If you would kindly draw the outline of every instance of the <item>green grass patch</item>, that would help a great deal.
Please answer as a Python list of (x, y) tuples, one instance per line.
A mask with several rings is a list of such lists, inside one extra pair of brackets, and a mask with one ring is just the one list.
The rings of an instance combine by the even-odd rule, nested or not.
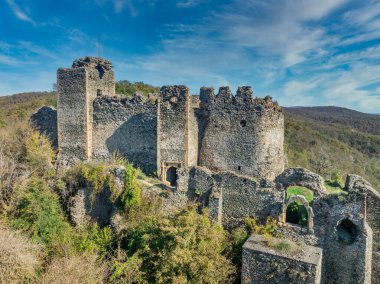
[(330, 180), (326, 180), (325, 182), (325, 186), (328, 192), (328, 194), (333, 195), (347, 195), (347, 192), (343, 190), (343, 187), (339, 184), (335, 182)]
[(287, 188), (287, 198), (288, 200), (291, 196), (298, 195), (304, 196), (309, 203), (313, 201), (314, 197), (314, 195), (313, 191), (305, 187), (301, 186), (291, 186)]

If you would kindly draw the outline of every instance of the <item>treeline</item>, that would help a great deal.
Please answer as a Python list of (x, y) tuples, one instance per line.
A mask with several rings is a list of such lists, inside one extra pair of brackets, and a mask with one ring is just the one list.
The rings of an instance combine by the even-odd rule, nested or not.
[(142, 82), (137, 82), (133, 83), (127, 80), (122, 80), (115, 83), (115, 92), (118, 94), (123, 94), (128, 96), (132, 96), (137, 93), (141, 95), (146, 96), (149, 94), (155, 94), (159, 92), (159, 88), (146, 84)]
[(321, 122), (336, 124), (345, 126), (349, 130), (353, 129), (362, 132), (376, 135), (380, 135), (380, 115), (364, 113), (345, 108), (339, 107), (329, 106), (324, 107), (297, 107), (285, 108), (286, 112), (293, 115), (297, 115), (304, 118), (309, 118), (316, 121)]

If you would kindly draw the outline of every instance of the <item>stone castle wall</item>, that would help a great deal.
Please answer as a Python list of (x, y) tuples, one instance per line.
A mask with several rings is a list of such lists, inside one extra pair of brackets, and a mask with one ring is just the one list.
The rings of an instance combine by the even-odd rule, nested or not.
[(58, 69), (58, 144), (61, 160), (68, 164), (92, 159), (99, 160), (108, 159), (113, 152), (118, 152), (134, 163), (150, 173), (156, 172), (165, 181), (169, 175), (176, 177), (175, 172), (178, 168), (201, 165), (214, 170), (224, 170), (236, 172), (240, 174), (274, 179), (284, 168), (283, 140), (284, 136), (284, 118), (280, 107), (268, 97), (264, 99), (253, 99), (251, 87), (240, 87), (234, 97), (228, 87), (221, 87), (217, 97), (210, 88), (202, 88), (200, 96), (190, 96), (187, 86), (166, 86), (162, 87), (156, 104), (147, 104), (139, 99), (111, 99), (115, 94), (115, 85), (111, 62), (100, 58), (85, 57), (74, 61), (71, 69)]
[(203, 167), (191, 167), (180, 172), (178, 183), (178, 191), (186, 192), (189, 200), (195, 201), (205, 207), (209, 207), (210, 211), (214, 214), (213, 218), (221, 222), (224, 227), (231, 228), (240, 226), (246, 217), (256, 217), (261, 221), (265, 221), (268, 216), (277, 216), (281, 213), (281, 208), (284, 197), (284, 191), (275, 184), (269, 180), (261, 179), (257, 180), (247, 176), (238, 175), (231, 172), (213, 172)]
[(147, 173), (152, 173), (156, 172), (157, 141), (157, 115), (155, 102), (147, 101), (146, 98), (138, 96), (131, 98), (123, 97), (106, 97), (102, 96), (95, 99), (93, 105), (93, 127), (92, 138), (93, 142), (92, 147), (92, 158), (98, 160), (107, 160), (115, 153), (125, 157), (130, 161)]

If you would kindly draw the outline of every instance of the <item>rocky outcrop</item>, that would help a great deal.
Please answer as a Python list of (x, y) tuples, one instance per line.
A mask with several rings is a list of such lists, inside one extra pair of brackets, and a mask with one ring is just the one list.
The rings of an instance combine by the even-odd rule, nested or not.
[(34, 113), (32, 115), (30, 119), (30, 122), (33, 127), (42, 134), (48, 137), (50, 140), (54, 148), (58, 148), (58, 144), (57, 121), (57, 112), (55, 108), (50, 106), (43, 106)]

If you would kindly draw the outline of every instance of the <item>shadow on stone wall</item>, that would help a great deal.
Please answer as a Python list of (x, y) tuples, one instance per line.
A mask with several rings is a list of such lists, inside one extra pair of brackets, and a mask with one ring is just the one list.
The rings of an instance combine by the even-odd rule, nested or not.
[(157, 117), (149, 117), (142, 112), (131, 117), (117, 129), (115, 131), (106, 141), (106, 146), (110, 153), (118, 152), (134, 164), (134, 166), (141, 168), (146, 173), (154, 173), (157, 169), (156, 162), (157, 152)]

